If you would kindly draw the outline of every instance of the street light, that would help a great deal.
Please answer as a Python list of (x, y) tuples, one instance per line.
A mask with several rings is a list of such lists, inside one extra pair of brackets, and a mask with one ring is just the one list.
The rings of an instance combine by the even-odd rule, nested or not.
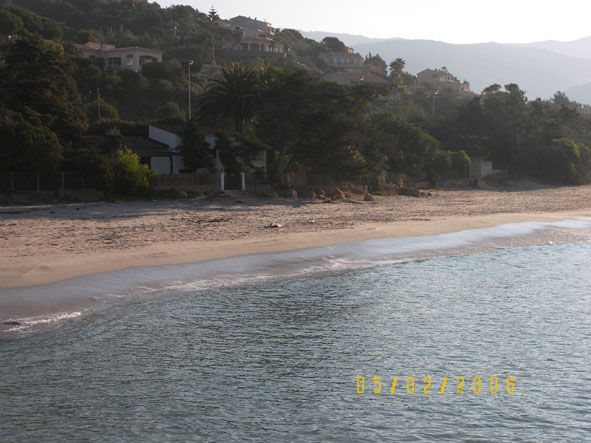
[(188, 114), (189, 120), (190, 122), (192, 118), (191, 111), (191, 65), (193, 64), (193, 60), (190, 60), (188, 66), (188, 95), (189, 93), (188, 100), (188, 105), (189, 103), (188, 110)]
[(435, 96), (438, 95), (438, 91), (434, 91), (432, 99), (433, 99), (432, 108), (432, 117), (434, 121), (435, 119)]

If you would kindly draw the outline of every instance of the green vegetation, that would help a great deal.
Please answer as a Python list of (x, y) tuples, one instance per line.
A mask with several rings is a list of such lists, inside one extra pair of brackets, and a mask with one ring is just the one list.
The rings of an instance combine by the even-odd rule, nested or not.
[(503, 91), (499, 85), (493, 85), (486, 89), (483, 96), (461, 106), (456, 112), (437, 122), (434, 134), (446, 145), (464, 149), (470, 155), (477, 155), (492, 159), (496, 167), (524, 174), (534, 175), (545, 181), (557, 183), (578, 184), (588, 182), (591, 178), (591, 160), (589, 146), (591, 142), (591, 122), (578, 113), (575, 109), (578, 105), (572, 103), (561, 93), (557, 93), (552, 101), (544, 102), (540, 100), (528, 101), (524, 92), (515, 84), (507, 84)]
[[(182, 152), (187, 170), (213, 167), (214, 158), (199, 125), (208, 125), (216, 131), (218, 153), (228, 173), (246, 171), (249, 162), (266, 150), (268, 177), (277, 184), (284, 173), (294, 171), (327, 174), (344, 180), (382, 171), (401, 173), (438, 184), (443, 180), (468, 177), (469, 155), (493, 159), (495, 168), (535, 176), (547, 182), (577, 184), (591, 181), (591, 121), (584, 118), (564, 93), (558, 92), (551, 101), (529, 100), (516, 84), (489, 86), (480, 97), (465, 97), (456, 91), (414, 86), (414, 75), (404, 71), (405, 61), (399, 57), (388, 65), (379, 55), (367, 55), (364, 65), (391, 82), (391, 86), (344, 86), (326, 81), (324, 75), (335, 70), (324, 66), (319, 54), (346, 51), (345, 44), (330, 36), (319, 42), (304, 38), (298, 31), (286, 29), (277, 32), (276, 39), (287, 47), (286, 56), (265, 56), (231, 49), (240, 39), (240, 32), (221, 27), (215, 10), (205, 14), (185, 5), (162, 9), (156, 4), (119, 3), (104, 5), (94, 0), (58, 2), (51, 0), (18, 0), (16, 5), (0, 8), (0, 50), (6, 62), (0, 66), (0, 171), (55, 171), (67, 169), (98, 174), (103, 188), (110, 195), (122, 194), (145, 195), (152, 172), (131, 152), (121, 148), (121, 138), (113, 137), (96, 147), (84, 136), (105, 134), (105, 130), (117, 127), (124, 136), (147, 136), (147, 123), (158, 121), (184, 125)], [(97, 40), (122, 46), (147, 46), (165, 51), (164, 62), (145, 64), (141, 73), (105, 70), (102, 60), (82, 58), (72, 43)], [(226, 67), (221, 77), (207, 82), (198, 76), (201, 67), (214, 61)], [(193, 121), (188, 121), (188, 60), (194, 60), (191, 71)]]
[(140, 164), (140, 159), (136, 154), (132, 153), (128, 147), (123, 150), (117, 150), (111, 155), (103, 158), (100, 165), (103, 189), (108, 196), (126, 195), (137, 196), (145, 196), (149, 194), (150, 190), (150, 178), (157, 174), (146, 165)]
[(209, 144), (200, 130), (198, 125), (195, 121), (191, 121), (187, 125), (183, 135), (183, 144), (179, 147), (184, 159), (185, 167), (188, 171), (194, 171), (201, 168), (212, 168), (214, 165), (214, 159), (209, 148)]

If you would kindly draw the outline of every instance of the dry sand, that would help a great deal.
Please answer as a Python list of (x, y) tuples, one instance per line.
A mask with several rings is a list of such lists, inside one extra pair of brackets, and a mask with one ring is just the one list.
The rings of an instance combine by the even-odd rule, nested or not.
[[(385, 237), (425, 235), (498, 225), (503, 223), (526, 221), (554, 221), (569, 217), (591, 217), (591, 186), (521, 190), (480, 190), (434, 191), (431, 198), (418, 198), (402, 196), (377, 197), (375, 202), (343, 202), (327, 203), (308, 200), (273, 200), (249, 199), (238, 202), (234, 200), (191, 200), (53, 205), (18, 207), (0, 207), (0, 287), (19, 287), (43, 284), (80, 276), (141, 266), (186, 263), (251, 253), (279, 251)], [(282, 224), (282, 228), (268, 228), (269, 223)]]

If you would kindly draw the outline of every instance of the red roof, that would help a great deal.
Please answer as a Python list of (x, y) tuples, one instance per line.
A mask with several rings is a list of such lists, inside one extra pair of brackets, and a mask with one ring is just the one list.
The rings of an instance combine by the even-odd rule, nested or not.
[(348, 80), (355, 83), (368, 84), (377, 84), (390, 85), (391, 83), (381, 77), (369, 72), (341, 72), (340, 75), (344, 77)]

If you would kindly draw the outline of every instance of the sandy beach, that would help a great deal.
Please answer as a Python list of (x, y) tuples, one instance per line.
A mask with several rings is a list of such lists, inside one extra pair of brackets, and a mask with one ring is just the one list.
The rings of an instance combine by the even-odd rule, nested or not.
[[(428, 235), (523, 221), (555, 221), (572, 217), (591, 217), (591, 186), (522, 190), (518, 189), (435, 191), (427, 198), (400, 196), (377, 197), (375, 202), (364, 202), (360, 199), (328, 203), (304, 199), (186, 200), (0, 207), (0, 288), (23, 287), (59, 281), (75, 277), (141, 266), (188, 263), (251, 253), (281, 251), (387, 237)], [(269, 228), (272, 223), (281, 224), (281, 228)]]

